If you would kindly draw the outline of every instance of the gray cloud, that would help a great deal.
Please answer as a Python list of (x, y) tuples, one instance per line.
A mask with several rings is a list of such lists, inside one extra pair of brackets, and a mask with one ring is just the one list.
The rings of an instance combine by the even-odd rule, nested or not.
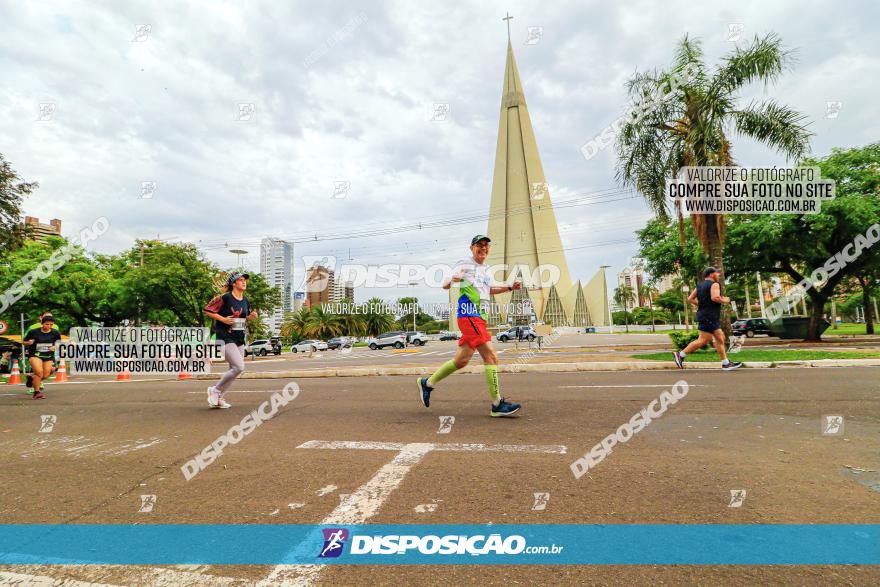
[[(233, 262), (224, 245), (249, 247), (248, 263), (257, 266), (260, 237), (352, 232), (363, 226), (389, 226), (442, 215), (477, 214), (488, 209), (506, 44), (504, 11), (513, 13), (512, 39), (546, 173), (556, 200), (615, 187), (612, 148), (586, 162), (577, 149), (623, 112), (626, 104), (624, 82), (634, 71), (667, 66), (675, 42), (686, 33), (703, 40), (708, 62), (714, 63), (735, 46), (726, 36), (728, 22), (742, 23), (746, 37), (776, 31), (798, 54), (798, 64), (774, 88), (750, 87), (743, 99), (774, 97), (811, 116), (815, 153), (876, 141), (879, 115), (873, 72), (878, 71), (877, 8), (866, 1), (851, 5), (747, 2), (723, 9), (692, 2), (587, 5), (579, 2), (497, 4), (473, 2), (452, 6), (388, 1), (367, 6), (354, 2), (213, 4), (106, 4), (31, 3), (0, 6), (6, 44), (0, 60), (6, 83), (0, 91), (0, 149), (26, 179), (39, 181), (42, 187), (26, 203), (27, 214), (62, 218), (71, 232), (104, 214), (113, 227), (94, 247), (109, 253), (131, 245), (132, 239), (159, 236), (199, 242), (211, 258), (223, 265)], [(640, 199), (566, 209), (558, 218), (573, 277), (589, 278), (602, 263), (620, 269), (636, 251), (631, 234), (650, 214)], [(486, 229), (479, 223), (391, 236), (296, 244), (296, 255), (335, 254), (367, 262), (442, 262), (464, 255), (469, 235)], [(734, 142), (735, 156), (744, 165), (784, 163), (773, 151), (739, 138)], [(432, 103), (449, 102), (449, 121), (429, 121)], [(257, 115), (250, 122), (236, 121), (238, 103), (254, 103)], [(330, 199), (336, 179), (351, 181), (351, 193), (345, 199)], [(36, 121), (40, 102), (57, 104), (52, 122)], [(544, 26), (541, 42), (525, 46), (526, 26)], [(844, 103), (838, 119), (825, 119), (825, 101)], [(159, 182), (153, 199), (140, 199), (141, 181)], [(133, 42), (136, 24), (150, 24), (153, 30), (144, 42)], [(419, 291), (423, 299), (444, 299), (437, 292)], [(376, 291), (386, 297), (401, 295), (402, 291)]]

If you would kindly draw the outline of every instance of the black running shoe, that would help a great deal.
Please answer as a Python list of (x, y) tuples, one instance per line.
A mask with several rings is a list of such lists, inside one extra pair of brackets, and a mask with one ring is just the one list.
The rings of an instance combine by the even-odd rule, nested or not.
[(730, 362), (726, 365), (722, 365), (722, 369), (726, 371), (730, 371), (735, 370), (743, 366), (743, 362)]
[(427, 383), (428, 378), (418, 378), (417, 383), (419, 390), (419, 394), (420, 400), (424, 407), (428, 408), (430, 403), (430, 396), (433, 388), (429, 387)]
[(679, 369), (683, 369), (683, 361), (679, 353), (680, 352), (675, 351), (674, 353), (673, 351), (674, 360), (676, 364)]

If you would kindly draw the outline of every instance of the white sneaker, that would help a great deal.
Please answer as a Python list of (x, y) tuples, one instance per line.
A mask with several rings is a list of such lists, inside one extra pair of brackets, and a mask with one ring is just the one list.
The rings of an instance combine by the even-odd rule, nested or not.
[(218, 399), (218, 407), (223, 409), (227, 409), (232, 407), (231, 403), (226, 402), (222, 397)]
[(211, 408), (217, 408), (221, 407), (219, 401), (220, 403), (220, 393), (212, 386), (207, 389), (207, 402)]

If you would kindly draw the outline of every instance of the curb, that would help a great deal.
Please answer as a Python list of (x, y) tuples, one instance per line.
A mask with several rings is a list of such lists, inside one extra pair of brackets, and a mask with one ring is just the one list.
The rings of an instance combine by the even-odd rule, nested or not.
[[(503, 364), (498, 366), (498, 372), (505, 373), (579, 372), (586, 371), (630, 371), (679, 370), (672, 362), (652, 361), (623, 361), (621, 362), (584, 362), (517, 364)], [(240, 379), (326, 378), (333, 377), (392, 376), (413, 376), (426, 375), (428, 370), (424, 367), (371, 367), (367, 368), (330, 368), (318, 371), (312, 370), (299, 370), (260, 372), (252, 372), (246, 371), (240, 375)], [(880, 359), (825, 359), (819, 360), (763, 362), (745, 362), (743, 367), (751, 369), (767, 368), (880, 366)], [(717, 362), (688, 363), (685, 370), (720, 370)], [(474, 366), (470, 365), (459, 371), (460, 373), (477, 374), (483, 373), (482, 365)], [(216, 380), (217, 374), (198, 374), (192, 379), (205, 380)]]

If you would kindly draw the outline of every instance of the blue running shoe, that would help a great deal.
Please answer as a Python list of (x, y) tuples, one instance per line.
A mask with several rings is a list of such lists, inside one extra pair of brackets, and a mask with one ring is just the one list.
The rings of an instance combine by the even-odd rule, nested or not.
[(419, 394), (421, 402), (424, 406), (424, 407), (428, 408), (430, 403), (430, 396), (433, 389), (427, 385), (428, 378), (418, 378), (417, 383), (419, 390)]
[(490, 415), (493, 417), (507, 417), (512, 415), (519, 411), (521, 407), (520, 404), (508, 402), (502, 397), (498, 406), (492, 405)]

